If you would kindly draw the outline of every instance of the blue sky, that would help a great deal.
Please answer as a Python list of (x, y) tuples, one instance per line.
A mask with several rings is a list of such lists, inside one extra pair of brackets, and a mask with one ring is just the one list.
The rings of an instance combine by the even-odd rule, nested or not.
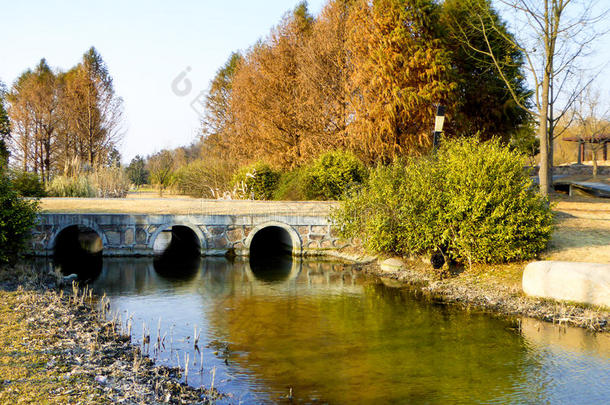
[[(278, 23), (282, 15), (297, 4), (299, 0), (268, 0), (260, 1), (242, 0), (136, 1), (130, 0), (86, 1), (13, 1), (0, 0), (3, 38), (0, 42), (0, 78), (8, 87), (26, 69), (33, 66), (44, 56), (52, 67), (67, 69), (78, 63), (83, 53), (92, 45), (96, 47), (106, 62), (114, 79), (116, 93), (124, 99), (125, 113), (125, 136), (119, 147), (125, 162), (137, 154), (146, 155), (167, 147), (174, 147), (190, 143), (195, 137), (200, 127), (197, 103), (191, 108), (191, 103), (208, 85), (215, 72), (226, 60), (232, 51), (247, 48), (258, 39), (267, 35), (272, 27)], [(191, 91), (181, 97), (172, 92), (172, 81), (189, 67), (186, 77), (191, 83)], [(317, 15), (323, 4), (324, 0), (309, 0), (310, 10)], [(186, 90), (184, 81), (179, 81), (178, 90)]]
[[(44, 56), (51, 66), (65, 70), (75, 65), (90, 46), (95, 46), (105, 60), (114, 79), (117, 94), (124, 99), (125, 113), (125, 136), (119, 147), (126, 163), (136, 154), (147, 155), (163, 148), (189, 144), (199, 132), (201, 109), (197, 102), (217, 70), (233, 51), (246, 49), (258, 39), (267, 35), (272, 27), (278, 23), (282, 15), (297, 4), (299, 0), (234, 0), (230, 1), (214, 0), (147, 1), (137, 0), (79, 1), (41, 0), (16, 1), (0, 0), (3, 38), (0, 42), (0, 79), (9, 86), (26, 69), (35, 65)], [(605, 64), (610, 56), (603, 43), (593, 57), (597, 65)], [(308, 0), (310, 11), (316, 15), (327, 0)], [(610, 84), (605, 73), (601, 78), (602, 99), (608, 99)], [(190, 89), (186, 87), (186, 80), (178, 80), (175, 87), (178, 91), (172, 91), (172, 83), (182, 72), (190, 84)]]

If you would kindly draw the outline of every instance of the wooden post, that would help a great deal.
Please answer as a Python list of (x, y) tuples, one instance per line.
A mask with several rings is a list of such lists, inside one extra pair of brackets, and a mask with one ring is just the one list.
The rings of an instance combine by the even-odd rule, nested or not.
[(578, 146), (578, 152), (577, 163), (578, 165), (582, 164), (583, 144), (584, 143), (580, 140), (579, 139)]

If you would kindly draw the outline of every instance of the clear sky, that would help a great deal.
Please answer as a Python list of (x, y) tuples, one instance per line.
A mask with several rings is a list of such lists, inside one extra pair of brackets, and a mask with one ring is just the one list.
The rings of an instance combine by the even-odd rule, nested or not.
[[(116, 93), (124, 99), (125, 113), (125, 136), (119, 147), (125, 163), (137, 154), (147, 155), (163, 148), (185, 145), (194, 140), (199, 131), (201, 107), (197, 102), (217, 70), (227, 59), (232, 51), (245, 49), (269, 33), (270, 29), (279, 22), (282, 15), (297, 4), (299, 0), (233, 0), (229, 1), (217, 0), (107, 0), (103, 1), (47, 0), (0, 0), (0, 11), (2, 38), (0, 42), (0, 78), (8, 87), (26, 68), (34, 67), (43, 56), (51, 66), (66, 70), (75, 65), (89, 47), (95, 46), (105, 60), (114, 79)], [(610, 55), (604, 43), (595, 54), (597, 64), (606, 63)], [(609, 73), (601, 76), (602, 98), (607, 99), (610, 87)], [(310, 11), (317, 15), (326, 0), (309, 0)]]
[[(283, 14), (297, 4), (299, 0), (230, 0), (183, 0), (179, 1), (133, 0), (80, 1), (38, 0), (18, 1), (0, 0), (2, 38), (0, 42), (0, 78), (8, 87), (26, 68), (34, 67), (43, 56), (51, 66), (65, 70), (75, 65), (89, 47), (95, 46), (107, 64), (114, 81), (116, 93), (124, 99), (125, 115), (125, 136), (119, 148), (126, 163), (137, 154), (146, 155), (167, 147), (174, 147), (187, 144), (194, 140), (200, 127), (200, 109), (196, 102), (191, 106), (201, 92), (206, 90), (217, 69), (226, 61), (232, 51), (248, 48), (258, 39), (267, 35), (272, 27), (278, 23)], [(309, 0), (310, 11), (317, 15), (325, 0)], [(187, 73), (185, 77), (191, 85), (189, 93), (186, 80), (179, 80), (172, 91), (172, 83), (182, 71)]]

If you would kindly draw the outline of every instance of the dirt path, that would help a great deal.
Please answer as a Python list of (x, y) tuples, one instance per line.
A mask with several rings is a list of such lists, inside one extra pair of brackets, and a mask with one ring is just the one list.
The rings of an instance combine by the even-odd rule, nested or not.
[(597, 199), (577, 197), (561, 197), (556, 200), (557, 204), (554, 209), (557, 213), (557, 226), (552, 238), (549, 248), (543, 257), (552, 260), (606, 263), (610, 263), (610, 202), (606, 199)]

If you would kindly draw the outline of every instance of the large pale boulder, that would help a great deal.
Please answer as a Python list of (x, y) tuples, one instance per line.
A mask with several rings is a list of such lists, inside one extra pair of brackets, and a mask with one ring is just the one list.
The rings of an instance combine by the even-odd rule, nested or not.
[(610, 307), (610, 264), (549, 261), (540, 261), (528, 264), (524, 270), (522, 284), (525, 294), (532, 296), (572, 301), (594, 305), (600, 305)]
[(380, 267), (382, 271), (387, 272), (396, 272), (404, 269), (405, 268), (405, 264), (401, 259), (394, 257), (395, 258), (391, 258), (387, 259), (380, 263)]

